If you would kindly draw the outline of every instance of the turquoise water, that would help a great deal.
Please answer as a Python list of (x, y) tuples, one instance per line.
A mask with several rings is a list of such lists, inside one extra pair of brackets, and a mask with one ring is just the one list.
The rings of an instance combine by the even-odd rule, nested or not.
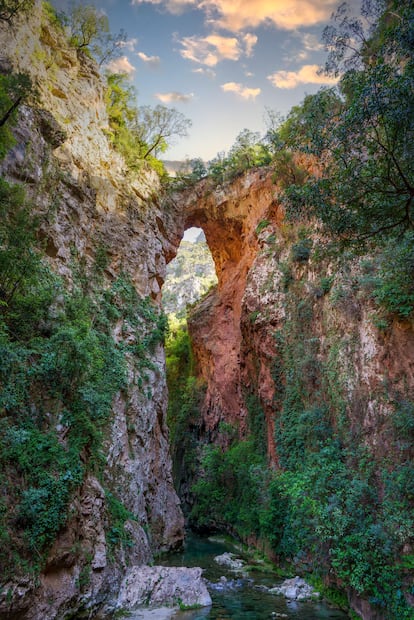
[[(183, 553), (171, 555), (161, 563), (165, 565), (176, 566), (201, 566), (204, 570), (204, 576), (209, 582), (208, 587), (213, 600), (213, 607), (195, 611), (177, 612), (174, 616), (174, 620), (270, 620), (274, 618), (286, 618), (292, 620), (343, 620), (349, 616), (340, 611), (332, 609), (322, 603), (308, 602), (289, 602), (284, 597), (272, 595), (260, 589), (260, 585), (269, 587), (280, 584), (281, 580), (274, 576), (258, 571), (253, 571), (246, 577), (219, 565), (214, 561), (214, 557), (228, 551), (238, 553), (230, 545), (219, 539), (200, 538), (192, 534), (188, 536), (186, 547)], [(228, 581), (224, 584), (219, 581), (223, 575)]]

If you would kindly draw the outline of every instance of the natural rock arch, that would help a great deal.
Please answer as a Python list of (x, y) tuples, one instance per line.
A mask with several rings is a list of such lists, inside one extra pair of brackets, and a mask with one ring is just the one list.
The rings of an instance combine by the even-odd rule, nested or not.
[[(220, 421), (237, 424), (242, 435), (246, 431), (247, 415), (243, 393), (249, 382), (248, 371), (241, 363), (242, 334), (241, 329), (242, 302), (248, 273), (262, 242), (256, 232), (259, 222), (266, 220), (278, 221), (282, 216), (270, 170), (260, 169), (248, 173), (225, 186), (215, 187), (209, 179), (203, 180), (191, 188), (171, 195), (166, 205), (169, 215), (175, 214), (175, 231), (171, 239), (176, 251), (186, 228), (195, 226), (203, 230), (216, 267), (218, 286), (197, 307), (189, 317), (189, 328), (192, 340), (197, 373), (208, 386), (202, 409), (203, 429), (209, 436), (216, 435)], [(269, 448), (272, 453), (273, 438), (269, 434)], [(166, 256), (167, 263), (174, 255), (170, 256)]]

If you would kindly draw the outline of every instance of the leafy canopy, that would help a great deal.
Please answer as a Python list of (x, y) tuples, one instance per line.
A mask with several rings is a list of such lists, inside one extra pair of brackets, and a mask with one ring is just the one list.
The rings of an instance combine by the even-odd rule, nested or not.
[(60, 16), (64, 24), (68, 27), (70, 34), (70, 44), (76, 48), (92, 55), (97, 61), (101, 65), (119, 56), (122, 51), (122, 45), (126, 40), (127, 36), (124, 30), (115, 35), (110, 32), (109, 23), (107, 16), (92, 5), (76, 4), (72, 5), (68, 14), (63, 14)]
[(14, 18), (21, 12), (28, 12), (32, 7), (34, 3), (34, 0), (0, 0), (0, 20), (11, 24)]
[[(318, 156), (321, 162), (320, 170), (303, 185), (293, 184), (286, 190), (285, 199), (288, 216), (301, 218), (316, 215), (330, 232), (343, 242), (365, 244), (375, 237), (376, 242), (403, 235), (414, 227), (414, 170), (412, 164), (414, 153), (414, 71), (412, 29), (414, 9), (410, 2), (372, 3), (365, 2), (363, 16), (372, 18), (373, 23), (366, 34), (361, 20), (351, 18), (343, 5), (336, 16), (337, 25), (325, 30), (325, 40), (332, 49), (326, 68), (332, 73), (343, 73), (337, 89), (323, 89), (313, 96), (307, 97), (302, 106), (293, 109), (279, 133), (279, 137), (293, 147)], [(355, 47), (355, 40), (360, 41), (359, 47)], [(381, 6), (383, 12), (377, 17)]]

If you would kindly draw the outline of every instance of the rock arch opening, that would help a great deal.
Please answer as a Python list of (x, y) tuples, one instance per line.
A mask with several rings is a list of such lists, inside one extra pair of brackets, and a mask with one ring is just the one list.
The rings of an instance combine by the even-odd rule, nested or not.
[(162, 290), (162, 303), (164, 310), (168, 316), (174, 316), (181, 319), (185, 319), (187, 306), (196, 303), (212, 287), (218, 283), (214, 261), (202, 228), (191, 227), (185, 231), (177, 250), (176, 256), (171, 260), (167, 266), (166, 278)]

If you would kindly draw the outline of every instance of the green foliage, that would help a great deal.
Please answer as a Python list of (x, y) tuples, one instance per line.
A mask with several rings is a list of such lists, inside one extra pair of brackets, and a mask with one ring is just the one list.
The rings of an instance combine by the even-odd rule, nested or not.
[(200, 422), (200, 404), (203, 391), (193, 374), (193, 360), (188, 332), (184, 321), (171, 323), (166, 345), (167, 382), (169, 393), (167, 420), (170, 433), (170, 442), (173, 464), (173, 472), (176, 489), (179, 493), (182, 486), (195, 475), (197, 464), (196, 446)]
[[(414, 109), (412, 94), (414, 75), (414, 67), (410, 34), (414, 10), (411, 2), (392, 2), (387, 5), (380, 3), (364, 4), (364, 18), (374, 20), (369, 34), (365, 32), (363, 22), (348, 15), (346, 5), (341, 5), (336, 16), (337, 25), (327, 29), (326, 36), (331, 52), (328, 68), (335, 73), (344, 71), (338, 90), (324, 90), (306, 99), (292, 118), (295, 147), (323, 157), (322, 173), (312, 177), (302, 186), (293, 183), (285, 192), (285, 203), (290, 217), (308, 217), (315, 214), (321, 220), (328, 232), (345, 243), (364, 245), (386, 242), (391, 238), (398, 241), (405, 232), (413, 230), (414, 184), (412, 161), (413, 157)], [(354, 38), (362, 42), (359, 51), (353, 42)], [(382, 7), (380, 17), (374, 8)], [(333, 99), (334, 105), (326, 105), (327, 101)]]
[(11, 24), (14, 18), (20, 13), (27, 13), (32, 7), (34, 3), (34, 0), (0, 0), (0, 20)]
[(390, 240), (383, 252), (380, 258), (380, 265), (372, 294), (377, 303), (388, 312), (404, 319), (413, 315), (414, 305), (414, 232), (406, 232), (402, 237)]
[(292, 251), (291, 249), (292, 256), (292, 260), (296, 262), (305, 262), (309, 260), (313, 243), (311, 239), (302, 239), (296, 243), (292, 245)]
[(32, 91), (32, 85), (29, 78), (26, 74), (18, 73), (20, 74), (0, 75), (0, 161), (4, 157), (7, 152), (14, 144), (14, 140), (11, 129), (16, 120), (18, 107)]
[[(1, 198), (0, 255), (0, 458), (3, 495), (0, 504), (0, 561), (4, 577), (20, 570), (23, 565), (32, 570), (40, 569), (50, 547), (68, 518), (71, 500), (80, 489), (87, 471), (99, 476), (105, 461), (103, 448), (111, 417), (113, 399), (116, 393), (126, 388), (127, 361), (135, 365), (137, 376), (144, 376), (146, 368), (152, 365), (147, 355), (163, 340), (166, 328), (165, 319), (148, 299), (139, 298), (129, 278), (122, 274), (108, 289), (103, 289), (104, 249), (98, 246), (96, 263), (89, 268), (74, 254), (72, 269), (73, 285), (70, 293), (65, 289), (64, 282), (50, 271), (40, 254), (36, 235), (37, 223), (21, 189), (2, 181), (0, 185)], [(128, 540), (118, 524), (124, 517), (118, 505), (108, 499), (113, 516), (111, 544), (127, 544)], [(137, 340), (126, 345), (115, 341), (112, 336), (113, 325), (121, 320), (130, 334), (132, 328)]]
[(187, 160), (181, 165), (175, 176), (169, 178), (169, 186), (173, 189), (179, 190), (193, 185), (209, 175), (204, 161), (200, 158), (194, 158), (196, 159)]
[(115, 497), (112, 493), (106, 491), (106, 504), (110, 522), (110, 526), (106, 534), (107, 540), (111, 549), (119, 545), (126, 547), (131, 547), (133, 543), (131, 535), (125, 530), (125, 525), (128, 520), (136, 520), (136, 517), (129, 511), (125, 507), (119, 499)]
[(258, 235), (271, 223), (267, 220), (263, 220), (259, 222), (255, 230), (256, 235)]
[(159, 153), (165, 152), (176, 136), (185, 137), (191, 122), (175, 109), (159, 105), (152, 108), (148, 106), (136, 107), (136, 95), (134, 89), (128, 82), (127, 76), (122, 74), (107, 74), (107, 83), (106, 102), (110, 127), (110, 138), (114, 146), (123, 156), (130, 170), (139, 170), (145, 160), (161, 176), (166, 175), (164, 165), (156, 158)]
[(254, 393), (251, 393), (246, 396), (245, 400), (248, 413), (248, 418), (249, 430), (251, 435), (251, 439), (256, 454), (260, 455), (264, 458), (267, 452), (267, 440), (265, 415), (259, 399)]
[(262, 502), (262, 489), (266, 473), (266, 469), (262, 457), (256, 454), (252, 441), (234, 443), (227, 451), (215, 446), (206, 446), (204, 452), (201, 463), (201, 475), (191, 489), (195, 498), (189, 521), (198, 528), (221, 529), (231, 528), (233, 532), (242, 537), (254, 533), (260, 535), (260, 520), (259, 515)]
[(140, 106), (137, 122), (135, 129), (136, 137), (143, 147), (143, 159), (147, 159), (151, 155), (156, 157), (160, 153), (165, 152), (168, 148), (169, 144), (176, 136), (180, 137), (184, 137), (188, 135), (188, 130), (191, 125), (191, 121), (185, 117), (182, 113), (173, 108), (169, 108), (162, 105), (158, 105), (153, 108), (149, 106)]
[(94, 5), (77, 4), (72, 6), (68, 15), (63, 14), (60, 16), (64, 24), (69, 28), (70, 36), (70, 44), (78, 50), (80, 50), (94, 57), (100, 65), (120, 55), (122, 50), (122, 44), (126, 39), (126, 33), (121, 30), (116, 36), (110, 33), (108, 17), (102, 12), (98, 11)]
[(393, 418), (396, 450), (400, 452), (391, 468), (387, 461), (378, 464), (360, 439), (360, 430), (341, 423), (341, 411), (347, 394), (342, 389), (336, 360), (341, 351), (332, 345), (330, 358), (323, 366), (318, 359), (320, 342), (313, 338), (306, 305), (301, 309), (295, 292), (287, 295), (287, 319), (276, 339), (279, 356), (274, 365), (274, 380), (278, 387), (274, 400), (278, 411), (275, 425), (277, 449), (282, 470), (274, 474), (282, 509), (276, 524), (277, 536), (273, 539), (274, 551), (280, 556), (310, 568), (322, 578), (335, 573), (341, 585), (350, 587), (380, 608), (386, 609), (389, 619), (410, 618), (410, 611), (403, 594), (407, 589), (406, 572), (399, 560), (403, 547), (412, 539), (413, 505), (412, 465), (407, 459), (413, 444), (413, 405), (408, 401), (397, 401)]
[(218, 154), (208, 165), (208, 174), (218, 185), (232, 180), (251, 168), (265, 166), (269, 164), (271, 160), (271, 156), (266, 144), (260, 139), (260, 134), (244, 129), (239, 134), (227, 155), (223, 152)]
[(65, 18), (64, 14), (58, 12), (47, 0), (43, 0), (42, 4), (42, 8), (43, 14), (48, 23), (52, 24), (54, 26), (59, 30), (63, 30), (63, 26), (65, 22)]
[(274, 171), (273, 181), (278, 184), (281, 188), (286, 189), (292, 185), (302, 187), (309, 176), (309, 174), (303, 166), (298, 164), (295, 158), (294, 152), (285, 148), (281, 148), (272, 155), (271, 164)]
[(320, 280), (320, 286), (322, 290), (325, 295), (329, 293), (331, 289), (334, 280), (334, 276), (323, 276)]
[(132, 170), (139, 170), (142, 160), (142, 146), (137, 140), (134, 134), (133, 129), (137, 114), (136, 103), (136, 96), (134, 88), (129, 84), (127, 76), (123, 74), (108, 74), (107, 79), (106, 104), (107, 108), (109, 123), (111, 131), (110, 138), (114, 146), (123, 156), (128, 166)]

